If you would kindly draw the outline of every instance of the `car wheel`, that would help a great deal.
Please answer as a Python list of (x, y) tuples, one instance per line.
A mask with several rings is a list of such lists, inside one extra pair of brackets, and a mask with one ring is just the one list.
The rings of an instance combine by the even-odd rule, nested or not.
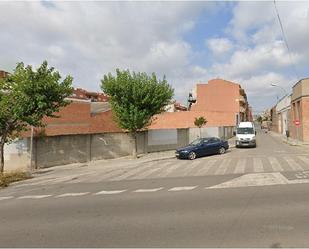
[(223, 147), (222, 146), (219, 150), (219, 154), (224, 154), (226, 151), (227, 150)]
[(194, 152), (190, 152), (188, 156), (188, 157), (190, 160), (194, 160), (196, 157), (196, 153)]

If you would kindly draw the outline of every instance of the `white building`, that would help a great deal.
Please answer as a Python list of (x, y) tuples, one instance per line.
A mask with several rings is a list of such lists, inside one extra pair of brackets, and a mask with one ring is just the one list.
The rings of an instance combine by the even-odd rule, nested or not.
[(289, 113), (291, 109), (291, 95), (286, 95), (288, 96), (285, 96), (281, 99), (279, 101), (276, 106), (276, 110), (278, 117), (278, 132), (284, 134), (285, 136), (287, 129), (288, 131), (289, 117)]

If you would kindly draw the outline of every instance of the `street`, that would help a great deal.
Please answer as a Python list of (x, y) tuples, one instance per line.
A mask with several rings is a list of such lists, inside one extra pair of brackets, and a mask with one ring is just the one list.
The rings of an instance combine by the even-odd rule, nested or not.
[(308, 209), (309, 201), (308, 193), (309, 181), (309, 151), (302, 147), (286, 145), (279, 138), (263, 133), (258, 133), (256, 149), (232, 149), (224, 155), (216, 155), (197, 159), (193, 161), (172, 159), (126, 165), (120, 164), (113, 167), (80, 167), (70, 172), (60, 169), (47, 171), (36, 178), (19, 183), (0, 191), (0, 247), (275, 247), (308, 247), (309, 213)]

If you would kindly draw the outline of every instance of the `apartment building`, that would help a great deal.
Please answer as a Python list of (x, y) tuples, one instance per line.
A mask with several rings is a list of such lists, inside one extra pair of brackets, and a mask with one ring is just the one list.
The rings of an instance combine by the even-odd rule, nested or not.
[(228, 113), (233, 116), (234, 121), (234, 125), (236, 125), (240, 122), (245, 121), (252, 121), (252, 113), (248, 103), (247, 96), (244, 89), (237, 83), (221, 79), (214, 79), (205, 84), (197, 84), (193, 91), (193, 95), (196, 99), (196, 102), (192, 104), (191, 111), (202, 111), (221, 112)]

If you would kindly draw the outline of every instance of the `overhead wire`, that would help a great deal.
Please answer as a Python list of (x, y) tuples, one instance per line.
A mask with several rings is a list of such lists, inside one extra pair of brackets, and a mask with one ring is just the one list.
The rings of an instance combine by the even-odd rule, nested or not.
[(274, 0), (274, 5), (275, 9), (278, 19), (280, 26), (281, 31), (284, 42), (287, 48), (288, 53), (291, 65), (292, 65), (294, 72), (295, 75), (298, 81), (300, 79), (299, 75), (296, 69), (296, 67), (291, 55), (291, 51), (289, 46), (288, 43), (287, 39), (282, 23), (278, 9), (276, 4), (276, 0)]

